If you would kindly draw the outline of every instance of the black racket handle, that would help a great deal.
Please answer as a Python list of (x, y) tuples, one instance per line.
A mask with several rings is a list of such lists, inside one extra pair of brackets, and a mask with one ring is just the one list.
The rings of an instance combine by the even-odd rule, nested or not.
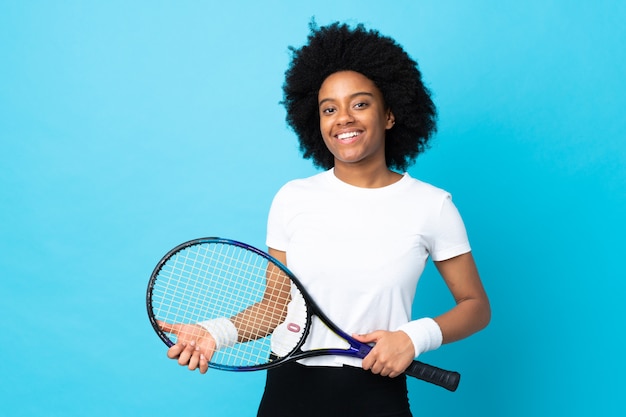
[(457, 372), (444, 370), (440, 368), (423, 363), (419, 361), (413, 361), (411, 365), (406, 369), (405, 374), (442, 387), (450, 391), (454, 392), (457, 388), (460, 381), (460, 374)]

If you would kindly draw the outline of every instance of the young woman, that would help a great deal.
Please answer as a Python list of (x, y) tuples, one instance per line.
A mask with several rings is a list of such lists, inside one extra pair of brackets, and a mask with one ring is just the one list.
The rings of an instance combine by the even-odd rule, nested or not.
[[(373, 30), (337, 23), (321, 28), (312, 25), (307, 44), (293, 51), (283, 90), (288, 123), (297, 134), (303, 155), (325, 171), (309, 178), (290, 181), (275, 196), (268, 219), (267, 242), (270, 254), (289, 267), (324, 311), (339, 327), (353, 333), (358, 340), (375, 346), (364, 360), (331, 356), (311, 358), (269, 370), (258, 416), (411, 416), (404, 370), (420, 354), (466, 337), (485, 327), (490, 319), (490, 306), (473, 259), (464, 224), (448, 193), (411, 177), (404, 171), (426, 147), (435, 129), (435, 109), (415, 61), (393, 40)], [(457, 303), (450, 310), (434, 318), (411, 319), (411, 309), (418, 280), (430, 256)], [(207, 357), (216, 346), (215, 338), (201, 328), (196, 335), (170, 348), (167, 355), (187, 367), (207, 372)], [(335, 337), (326, 327), (314, 325), (303, 349), (337, 346)], [(240, 340), (244, 339), (236, 316), (208, 330)], [(280, 339), (281, 328), (279, 324), (272, 338)]]

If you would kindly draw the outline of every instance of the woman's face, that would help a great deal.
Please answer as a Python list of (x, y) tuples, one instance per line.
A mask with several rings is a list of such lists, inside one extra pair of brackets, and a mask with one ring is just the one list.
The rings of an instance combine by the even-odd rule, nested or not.
[(318, 96), (321, 134), (326, 145), (335, 158), (335, 167), (341, 165), (360, 164), (360, 165), (385, 163), (385, 131), (393, 126), (394, 117), (390, 110), (386, 108), (382, 94), (373, 81), (361, 74), (353, 71), (342, 71), (329, 75), (322, 84)]

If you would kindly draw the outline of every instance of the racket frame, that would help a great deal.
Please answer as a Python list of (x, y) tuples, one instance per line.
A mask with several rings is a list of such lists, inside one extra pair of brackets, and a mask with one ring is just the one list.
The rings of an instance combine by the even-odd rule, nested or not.
[[(184, 249), (198, 245), (213, 243), (236, 246), (254, 253), (277, 266), (287, 276), (300, 292), (304, 299), (307, 308), (305, 328), (299, 341), (288, 354), (258, 365), (236, 366), (220, 364), (209, 361), (209, 367), (222, 370), (239, 372), (248, 371), (267, 370), (289, 362), (316, 356), (336, 355), (363, 358), (371, 351), (372, 347), (356, 340), (339, 328), (319, 307), (308, 293), (295, 275), (281, 262), (266, 252), (242, 242), (218, 237), (205, 237), (191, 240), (181, 243), (166, 253), (153, 270), (148, 285), (146, 296), (146, 304), (151, 325), (161, 340), (169, 347), (175, 344), (159, 326), (153, 313), (152, 302), (153, 291), (160, 272), (169, 259)], [(455, 391), (460, 381), (460, 373), (444, 370), (414, 359), (405, 372), (406, 374), (442, 387), (450, 391)], [(310, 331), (313, 316), (317, 316), (325, 326), (342, 338), (349, 344), (348, 349), (336, 348), (325, 348), (302, 351), (301, 348), (307, 338)]]

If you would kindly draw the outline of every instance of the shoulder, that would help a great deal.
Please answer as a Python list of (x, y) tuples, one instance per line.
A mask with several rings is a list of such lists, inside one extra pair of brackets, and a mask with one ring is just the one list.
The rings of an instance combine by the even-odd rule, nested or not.
[(318, 207), (318, 205), (328, 200), (328, 186), (324, 184), (329, 182), (325, 177), (326, 173), (323, 172), (307, 178), (303, 178), (291, 180), (283, 185), (276, 193), (273, 198), (270, 208), (270, 219), (281, 219), (278, 221), (285, 221), (295, 216), (299, 213), (310, 211)]
[(328, 179), (329, 171), (325, 171), (309, 177), (296, 179), (291, 180), (283, 185), (277, 192), (277, 196), (288, 194), (289, 195), (293, 194), (308, 193), (317, 190), (323, 189), (327, 187), (329, 183)]
[(407, 173), (403, 179), (409, 192), (407, 194), (414, 198), (418, 199), (422, 202), (431, 202), (436, 204), (448, 199), (451, 199), (451, 194), (446, 190), (431, 184), (412, 177)]

